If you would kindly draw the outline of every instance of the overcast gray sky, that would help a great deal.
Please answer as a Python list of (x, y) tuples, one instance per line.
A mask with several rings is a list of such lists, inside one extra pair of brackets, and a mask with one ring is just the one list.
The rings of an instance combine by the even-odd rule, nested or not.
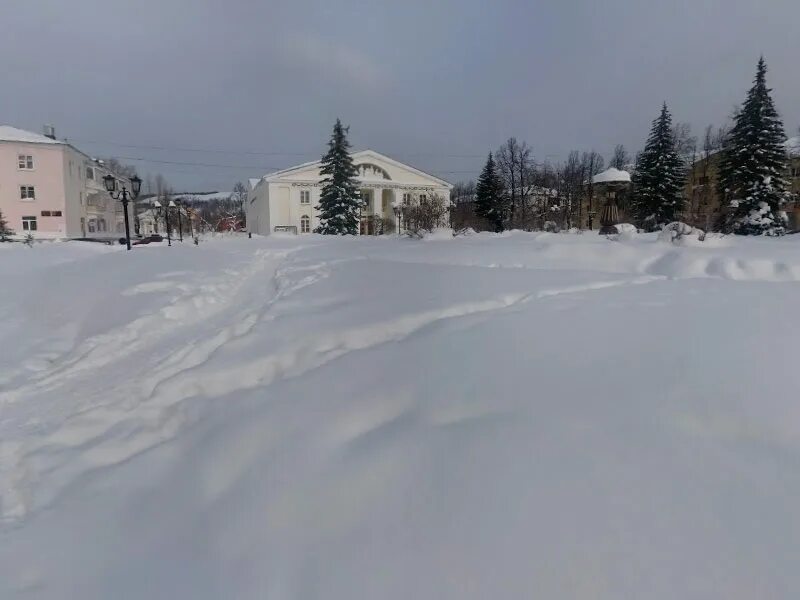
[[(560, 160), (570, 149), (597, 150), (607, 157), (617, 142), (639, 150), (663, 99), (668, 102), (676, 120), (690, 122), (698, 135), (707, 123), (722, 124), (749, 87), (761, 52), (770, 66), (769, 81), (788, 132), (794, 135), (800, 122), (800, 3), (796, 0), (424, 0), (312, 0), (30, 0), (23, 2), (2, 1), (0, 8), (0, 51), (3, 57), (0, 122), (38, 131), (45, 122), (90, 154), (116, 156), (135, 164), (141, 173), (162, 172), (176, 188), (196, 191), (228, 189), (237, 181), (321, 156), (336, 116), (351, 126), (351, 139), (356, 150), (370, 147), (455, 182), (475, 175), (487, 152), (512, 135), (531, 144), (538, 159)], [(138, 161), (133, 158), (215, 166), (185, 165)]]

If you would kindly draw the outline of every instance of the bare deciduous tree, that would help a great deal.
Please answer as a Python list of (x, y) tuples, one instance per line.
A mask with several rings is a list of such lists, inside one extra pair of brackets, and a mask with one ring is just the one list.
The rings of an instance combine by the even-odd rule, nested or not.
[(103, 166), (115, 175), (129, 179), (137, 175), (136, 167), (132, 165), (121, 163), (118, 159), (111, 157), (113, 158), (103, 159)]
[(243, 224), (245, 220), (245, 206), (248, 196), (247, 190), (243, 183), (237, 182), (234, 187), (231, 195), (231, 199), (234, 203), (240, 220)]
[(624, 145), (620, 144), (615, 146), (613, 154), (608, 166), (621, 170), (625, 170), (631, 162), (630, 156), (627, 151)]
[(406, 205), (402, 206), (402, 219), (404, 230), (409, 236), (416, 237), (422, 237), (426, 232), (430, 232), (437, 228), (447, 226), (448, 207), (443, 197), (438, 194), (432, 194), (414, 204)]
[(509, 205), (509, 228), (529, 228), (529, 207), (534, 186), (534, 166), (531, 148), (524, 142), (520, 143), (512, 136), (505, 143), (496, 153), (496, 160), (500, 174), (504, 182)]
[(583, 178), (584, 194), (587, 204), (587, 224), (589, 229), (593, 229), (596, 210), (594, 194), (594, 188), (593, 177), (602, 171), (604, 167), (604, 160), (600, 154), (594, 151), (584, 152), (582, 156), (582, 174)]
[(569, 229), (577, 225), (581, 226), (582, 214), (582, 196), (585, 178), (585, 168), (578, 151), (570, 151), (567, 160), (561, 168), (558, 187), (562, 210), (562, 228)]

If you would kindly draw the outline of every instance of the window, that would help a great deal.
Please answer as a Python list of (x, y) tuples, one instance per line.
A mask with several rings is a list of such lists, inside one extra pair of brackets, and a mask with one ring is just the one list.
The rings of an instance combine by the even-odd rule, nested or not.
[(34, 163), (32, 155), (18, 155), (18, 168), (24, 170), (32, 170), (34, 167)]
[(25, 231), (37, 231), (37, 220), (36, 216), (22, 216), (22, 229)]
[(800, 177), (800, 167), (793, 167), (792, 170), (792, 175), (790, 175), (794, 178)]
[(98, 220), (98, 225), (97, 229), (99, 232), (103, 232), (107, 231), (106, 220), (102, 218)]
[(89, 219), (88, 224), (88, 230), (91, 234), (92, 233), (96, 232), (96, 220), (94, 219)]
[(62, 211), (58, 210), (60, 211), (52, 211), (52, 216), (55, 217), (61, 217), (62, 215)]
[(35, 191), (34, 186), (20, 186), (20, 200), (35, 200)]
[(62, 211), (50, 211), (45, 210), (41, 211), (41, 216), (44, 217), (58, 217), (62, 216)]
[(41, 211), (41, 216), (44, 217), (50, 217), (51, 215), (51, 211)]
[(310, 191), (308, 190), (302, 190), (300, 193), (300, 203), (303, 204), (310, 204)]
[(310, 217), (307, 215), (303, 215), (301, 218), (301, 233), (309, 233), (310, 231)]
[(427, 200), (427, 195), (423, 194), (420, 194), (419, 198), (419, 202), (421, 203), (425, 203)]
[(411, 204), (411, 194), (409, 193), (404, 193), (402, 197), (402, 199), (403, 205), (407, 206)]
[(86, 172), (86, 179), (93, 180), (94, 180), (94, 169), (91, 167), (86, 167), (85, 174)]

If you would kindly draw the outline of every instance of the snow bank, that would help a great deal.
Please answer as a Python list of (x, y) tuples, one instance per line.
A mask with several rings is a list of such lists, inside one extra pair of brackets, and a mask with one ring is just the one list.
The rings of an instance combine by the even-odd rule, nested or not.
[(454, 237), (452, 229), (448, 228), (438, 228), (434, 230), (429, 232), (424, 232), (421, 239), (428, 241), (437, 241), (452, 240)]
[(447, 245), (399, 239), (333, 239), (320, 236), (225, 238), (124, 252), (112, 247), (65, 243), (0, 252), (2, 339), (14, 342), (0, 362), (0, 597), (5, 598), (406, 598), (645, 597), (659, 600), (700, 597), (794, 598), (800, 583), (795, 557), (800, 525), (795, 499), (800, 493), (800, 410), (796, 401), (800, 246), (793, 236), (775, 240), (726, 238), (727, 247), (662, 244), (653, 233), (611, 242), (603, 236), (513, 233), (449, 238)]

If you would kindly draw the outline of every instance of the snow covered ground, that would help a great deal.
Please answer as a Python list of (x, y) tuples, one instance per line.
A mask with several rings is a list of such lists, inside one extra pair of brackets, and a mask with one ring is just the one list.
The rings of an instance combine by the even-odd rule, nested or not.
[(125, 249), (72, 242), (0, 248), (0, 340), (0, 598), (250, 598), (303, 599), (514, 598), (672, 599), (797, 598), (800, 591), (800, 319), (800, 239), (715, 239), (682, 247), (636, 234), (612, 241), (595, 235), (514, 234), (426, 240), (282, 237)]

